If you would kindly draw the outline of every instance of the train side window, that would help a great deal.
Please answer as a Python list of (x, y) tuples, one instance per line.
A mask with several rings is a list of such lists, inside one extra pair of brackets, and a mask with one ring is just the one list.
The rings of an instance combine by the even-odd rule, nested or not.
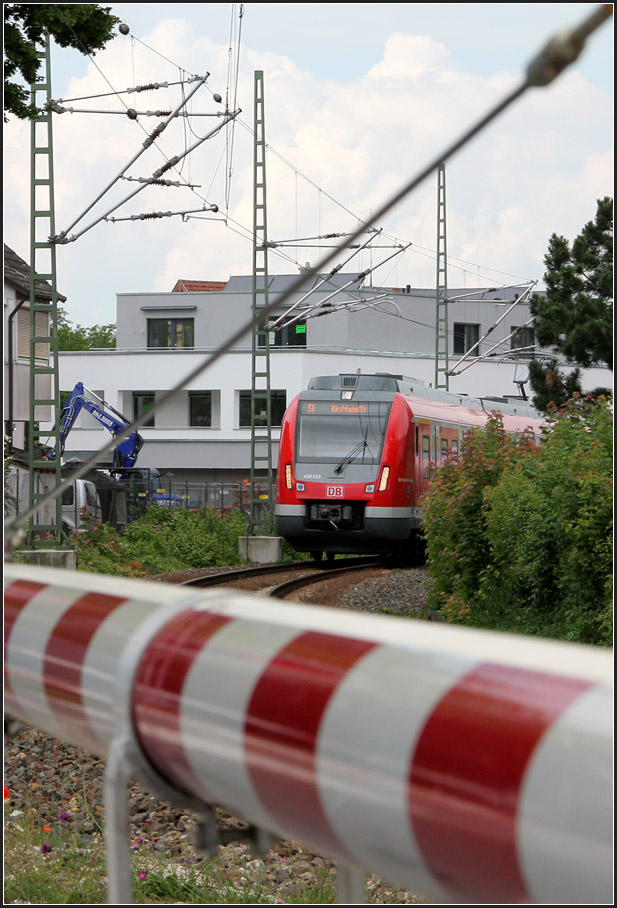
[(423, 458), (430, 459), (430, 437), (426, 435), (422, 437), (422, 452)]
[(454, 454), (458, 454), (458, 448), (459, 444), (458, 439), (453, 439), (451, 442), (451, 453)]
[(448, 453), (448, 439), (442, 436), (441, 441), (441, 456), (443, 457), (447, 457)]

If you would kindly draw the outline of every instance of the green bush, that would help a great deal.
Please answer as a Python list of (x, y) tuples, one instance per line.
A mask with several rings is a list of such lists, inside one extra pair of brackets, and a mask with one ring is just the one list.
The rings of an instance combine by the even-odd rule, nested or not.
[(487, 538), (491, 551), (491, 567), (482, 576), (478, 600), (478, 620), (504, 629), (581, 642), (610, 646), (612, 642), (612, 415), (606, 403), (590, 405), (574, 399), (559, 416), (551, 420), (551, 427), (535, 457), (525, 459), (504, 475), (497, 486), (486, 493), (486, 516)]
[(423, 525), (429, 569), (432, 581), (429, 603), (432, 608), (439, 609), (448, 620), (462, 620), (468, 618), (470, 605), (477, 594), (479, 578), (490, 563), (490, 550), (486, 533), (485, 517), (486, 507), (484, 496), (486, 489), (496, 486), (506, 468), (512, 468), (519, 458), (532, 450), (527, 436), (517, 439), (505, 432), (501, 416), (495, 413), (490, 415), (485, 429), (472, 429), (466, 435), (460, 456), (449, 460), (434, 472), (428, 492), (423, 501)]
[(240, 561), (238, 538), (246, 533), (246, 518), (239, 510), (223, 516), (206, 508), (196, 512), (183, 509), (151, 506), (143, 517), (130, 524), (122, 535), (106, 524), (85, 533), (72, 536), (72, 541), (77, 553), (78, 569), (92, 572), (136, 577), (187, 569), (236, 564)]
[(467, 437), (460, 459), (449, 463), (437, 471), (425, 501), (425, 531), (432, 582), (431, 603), (449, 620), (478, 626), (600, 645), (612, 644), (612, 413), (606, 401), (595, 403), (575, 399), (551, 420), (540, 447), (530, 447), (524, 438), (517, 442), (505, 434), (500, 419), (492, 416), (485, 431), (473, 431)]

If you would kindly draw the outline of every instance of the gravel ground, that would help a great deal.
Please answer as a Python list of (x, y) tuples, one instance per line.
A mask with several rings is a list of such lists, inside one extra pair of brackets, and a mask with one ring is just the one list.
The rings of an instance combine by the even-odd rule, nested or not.
[[(25, 812), (35, 812), (43, 825), (60, 822), (69, 824), (84, 843), (100, 837), (103, 826), (103, 761), (28, 726), (18, 725), (14, 734), (5, 740), (5, 783), (11, 798), (5, 805), (5, 824)], [(266, 856), (257, 857), (251, 853), (246, 843), (236, 842), (220, 846), (215, 861), (218, 873), (239, 887), (253, 882), (270, 895), (272, 902), (286, 902), (305, 887), (319, 884), (325, 873), (335, 877), (335, 868), (326, 858), (308, 851), (299, 843), (283, 841), (273, 847)], [(176, 868), (185, 865), (198, 866), (204, 859), (189, 846), (195, 817), (191, 813), (160, 802), (136, 783), (131, 786), (128, 806), (131, 846), (145, 860), (151, 855), (168, 858)], [(351, 587), (331, 588), (325, 604), (337, 604), (344, 608), (421, 617), (436, 620), (438, 616), (429, 612), (426, 603), (428, 577), (424, 568), (397, 571), (387, 576), (380, 571)], [(368, 901), (378, 904), (413, 904), (425, 901), (412, 893), (387, 885), (373, 876), (367, 879)], [(243, 826), (242, 820), (221, 809), (216, 809), (219, 827), (229, 830)], [(314, 601), (326, 600), (322, 590), (314, 596)]]

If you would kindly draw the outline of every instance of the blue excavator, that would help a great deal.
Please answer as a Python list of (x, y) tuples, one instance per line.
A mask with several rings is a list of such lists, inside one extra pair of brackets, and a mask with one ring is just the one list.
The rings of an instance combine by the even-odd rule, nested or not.
[[(82, 382), (78, 382), (62, 408), (60, 415), (60, 457), (64, 452), (67, 438), (75, 423), (81, 411), (85, 410), (96, 419), (115, 437), (128, 428), (131, 422), (113, 407), (84, 386)], [(114, 470), (129, 469), (134, 467), (143, 444), (143, 440), (137, 431), (133, 431), (114, 447), (112, 465)], [(48, 455), (51, 460), (56, 460), (56, 450), (54, 446)]]
[[(60, 457), (64, 454), (67, 439), (81, 411), (85, 410), (106, 428), (115, 438), (129, 427), (131, 421), (96, 394), (84, 386), (82, 382), (78, 382), (61, 409), (60, 418)], [(145, 495), (147, 500), (162, 506), (182, 506), (182, 498), (160, 488), (160, 475), (158, 470), (136, 470), (135, 465), (144, 440), (137, 431), (133, 430), (114, 447), (112, 458), (112, 472), (121, 480), (132, 482), (145, 482), (150, 487)], [(45, 456), (52, 461), (56, 459), (56, 448), (52, 447)]]

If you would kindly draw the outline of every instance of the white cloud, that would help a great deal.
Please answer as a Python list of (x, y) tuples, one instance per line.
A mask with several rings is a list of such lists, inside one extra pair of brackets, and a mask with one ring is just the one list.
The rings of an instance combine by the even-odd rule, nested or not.
[(449, 51), (445, 46), (424, 35), (393, 34), (387, 40), (382, 61), (372, 67), (368, 72), (367, 77), (393, 80), (416, 79), (430, 75), (439, 81), (452, 79), (453, 65)]
[[(463, 71), (446, 45), (427, 36), (394, 32), (386, 39), (381, 60), (368, 60), (364, 77), (344, 82), (321, 80), (283, 55), (247, 48), (242, 55), (237, 101), (243, 111), (232, 133), (231, 127), (202, 145), (176, 169), (198, 189), (144, 188), (119, 210), (109, 210), (140, 186), (124, 180), (89, 212), (73, 233), (109, 211), (109, 217), (200, 207), (205, 198), (225, 211), (229, 199), (228, 224), (194, 217), (99, 223), (75, 242), (58, 248), (58, 288), (68, 296), (68, 316), (78, 324), (108, 323), (114, 319), (116, 292), (170, 290), (178, 278), (225, 279), (231, 274), (250, 273), (252, 260), (253, 178), (253, 71), (264, 71), (266, 117), (268, 234), (274, 240), (348, 232), (370, 216), (517, 84), (521, 74), (505, 69), (488, 76)], [(451, 285), (497, 276), (541, 279), (548, 236), (555, 232), (573, 236), (594, 216), (596, 198), (612, 194), (612, 99), (575, 72), (564, 74), (552, 87), (527, 93), (447, 163), (447, 219)], [(216, 113), (213, 91), (234, 100), (227, 83), (229, 47), (203, 37), (186, 20), (170, 18), (160, 22), (142, 42), (115, 40), (64, 92), (66, 99), (107, 92), (137, 85), (181, 79), (175, 60), (189, 73), (212, 74), (188, 106), (195, 113)], [(65, 230), (124, 168), (162, 118), (66, 113), (54, 118), (57, 230)], [(434, 175), (384, 218), (384, 232), (414, 246), (383, 278), (397, 284), (432, 285), (435, 279), (436, 179)], [(29, 126), (12, 122), (5, 127), (5, 241), (27, 259), (29, 244)], [(220, 122), (214, 117), (178, 118), (126, 174), (145, 177)], [(318, 262), (327, 243), (272, 252), (270, 272), (295, 271), (298, 263)], [(128, 106), (154, 111), (180, 102), (178, 88), (120, 96)], [(65, 101), (74, 108), (121, 109), (116, 99)], [(372, 257), (366, 254), (351, 268), (366, 268)], [(172, 170), (165, 177), (180, 179)]]

